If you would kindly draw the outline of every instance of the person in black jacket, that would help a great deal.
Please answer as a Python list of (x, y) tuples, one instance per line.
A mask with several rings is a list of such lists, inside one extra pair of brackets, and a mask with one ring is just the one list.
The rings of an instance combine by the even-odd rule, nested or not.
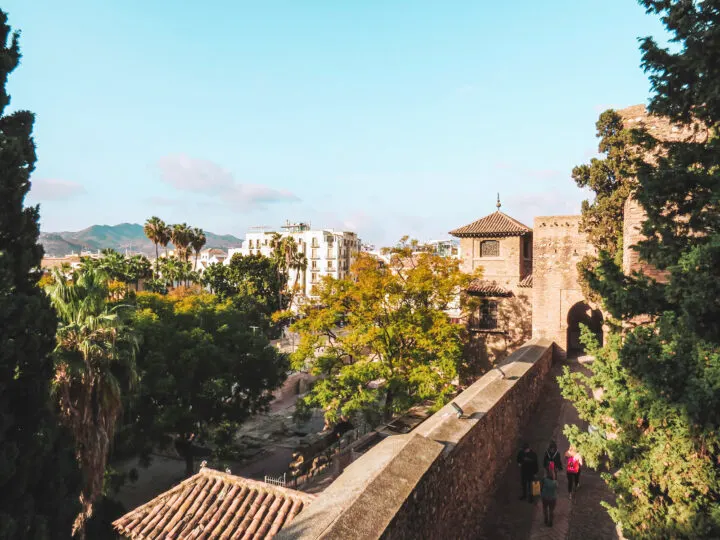
[(517, 456), (517, 462), (520, 470), (522, 489), (522, 495), (519, 499), (524, 499), (527, 497), (528, 502), (533, 503), (532, 486), (532, 482), (539, 469), (538, 464), (537, 456), (528, 443), (524, 443), (522, 448)]
[(548, 448), (545, 453), (543, 460), (543, 467), (547, 472), (549, 463), (552, 462), (555, 464), (555, 468), (556, 474), (563, 470), (562, 463), (562, 459), (556, 445), (555, 441), (550, 441)]

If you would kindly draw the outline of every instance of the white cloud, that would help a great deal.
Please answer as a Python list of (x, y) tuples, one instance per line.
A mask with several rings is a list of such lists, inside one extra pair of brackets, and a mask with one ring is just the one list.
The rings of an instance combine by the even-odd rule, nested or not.
[(280, 190), (268, 186), (255, 184), (245, 184), (237, 182), (231, 172), (213, 161), (193, 158), (183, 154), (175, 154), (163, 157), (158, 162), (161, 178), (164, 182), (181, 191), (198, 193), (217, 198), (226, 203), (249, 207), (262, 207), (267, 204), (282, 202), (292, 202), (300, 200), (297, 196), (286, 190)]
[(31, 182), (31, 189), (30, 194), (33, 199), (41, 201), (64, 200), (78, 195), (85, 192), (85, 188), (81, 184), (74, 182), (56, 179), (33, 179)]

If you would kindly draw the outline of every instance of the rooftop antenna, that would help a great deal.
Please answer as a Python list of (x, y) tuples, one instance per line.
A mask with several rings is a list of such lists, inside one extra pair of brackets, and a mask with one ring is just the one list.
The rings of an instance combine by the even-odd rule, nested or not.
[(501, 205), (499, 194), (498, 192), (497, 197), (497, 201), (496, 206), (498, 210), (499, 211), (500, 211)]

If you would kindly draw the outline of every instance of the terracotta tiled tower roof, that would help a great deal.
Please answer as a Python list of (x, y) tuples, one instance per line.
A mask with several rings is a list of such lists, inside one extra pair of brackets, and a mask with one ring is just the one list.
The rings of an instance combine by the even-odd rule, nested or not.
[(458, 237), (498, 237), (523, 236), (531, 232), (532, 229), (499, 210), (491, 214), (450, 232), (451, 235)]

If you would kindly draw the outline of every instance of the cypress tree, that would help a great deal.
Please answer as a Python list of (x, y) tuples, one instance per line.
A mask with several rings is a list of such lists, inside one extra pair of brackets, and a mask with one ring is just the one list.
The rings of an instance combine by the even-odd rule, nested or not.
[(55, 344), (56, 320), (48, 299), (38, 285), (39, 270), (43, 252), (38, 242), (39, 228), (39, 207), (24, 207), (24, 199), (30, 188), (30, 178), (36, 159), (34, 142), (31, 136), (35, 116), (28, 111), (6, 112), (10, 99), (5, 88), (8, 76), (19, 63), (18, 32), (11, 33), (6, 14), (0, 10), (0, 538), (24, 539), (69, 538), (73, 520), (79, 509), (78, 498), (79, 478), (69, 435), (61, 429), (51, 403), (51, 385), (54, 372), (51, 354)]
[[(566, 431), (591, 465), (607, 464), (610, 471), (603, 476), (617, 497), (609, 512), (628, 538), (720, 538), (720, 224), (720, 32), (720, 0), (640, 0), (649, 13), (659, 15), (675, 45), (666, 49), (651, 38), (641, 40), (644, 69), (649, 73), (652, 90), (649, 111), (691, 131), (690, 137), (662, 141), (646, 131), (640, 139), (644, 151), (635, 161), (633, 195), (648, 214), (642, 228), (645, 239), (636, 247), (642, 259), (665, 273), (663, 278), (656, 280), (639, 273), (626, 275), (611, 251), (600, 244), (597, 264), (584, 272), (589, 284), (602, 298), (605, 309), (623, 324), (600, 350), (587, 333), (585, 338), (596, 354), (591, 377), (565, 375), (562, 381), (564, 393), (574, 401), (581, 416), (597, 429), (585, 434), (572, 427)], [(592, 397), (585, 393), (586, 384), (595, 391)]]

